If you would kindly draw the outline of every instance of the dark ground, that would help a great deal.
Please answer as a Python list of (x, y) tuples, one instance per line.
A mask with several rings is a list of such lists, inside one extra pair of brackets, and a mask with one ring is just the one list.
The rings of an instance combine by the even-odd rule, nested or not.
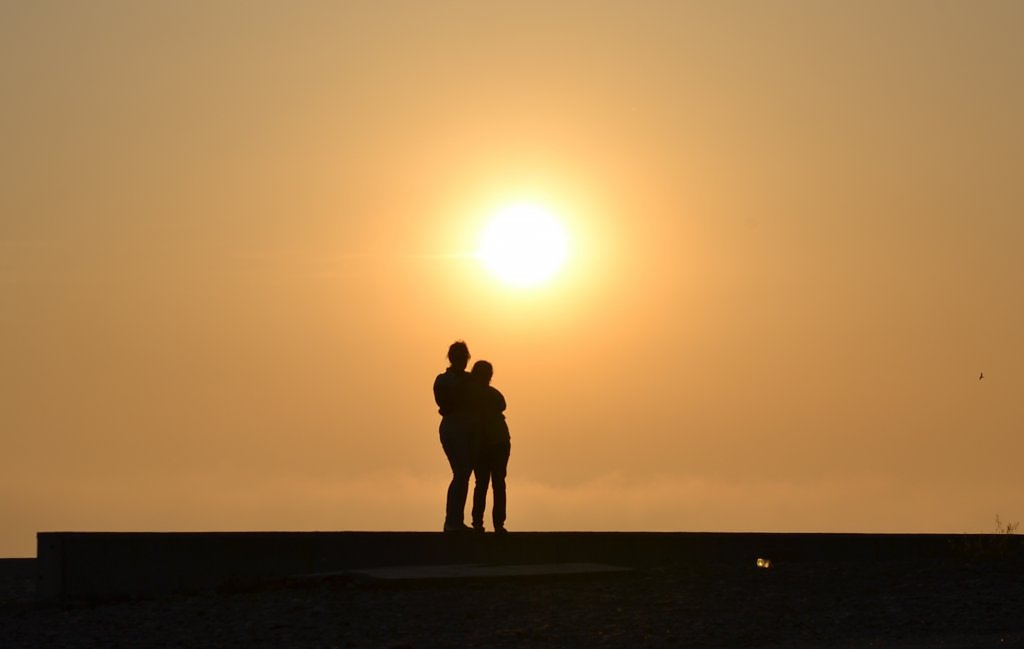
[(300, 581), (280, 581), (240, 591), (121, 601), (44, 603), (31, 601), (31, 584), (9, 563), (0, 593), (0, 648), (55, 647), (369, 647), (397, 648), (472, 647), (1024, 647), (1024, 562), (1004, 559), (924, 561), (897, 564), (813, 561), (777, 564), (767, 571), (750, 565), (676, 565), (597, 575), (466, 580), (385, 582), (347, 576)]

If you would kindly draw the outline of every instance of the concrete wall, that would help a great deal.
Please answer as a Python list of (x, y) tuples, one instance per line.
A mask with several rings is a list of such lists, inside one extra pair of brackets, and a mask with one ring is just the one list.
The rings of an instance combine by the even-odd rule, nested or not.
[(43, 598), (84, 598), (132, 596), (201, 590), (298, 575), (388, 566), (472, 563), (514, 564), (521, 563), (591, 562), (628, 566), (720, 562), (753, 562), (758, 557), (767, 557), (777, 564), (789, 561), (896, 561), (958, 557), (971, 550), (971, 538), (982, 551), (1004, 543), (1020, 556), (1024, 538), (1007, 536), (712, 533), (635, 533), (575, 532), (451, 535), (429, 532), (265, 532), (207, 533), (109, 533), (47, 532), (38, 534), (39, 595)]
[(37, 586), (37, 560), (30, 558), (6, 558), (0, 560), (0, 603), (10, 600), (16, 600), (31, 599), (35, 594)]

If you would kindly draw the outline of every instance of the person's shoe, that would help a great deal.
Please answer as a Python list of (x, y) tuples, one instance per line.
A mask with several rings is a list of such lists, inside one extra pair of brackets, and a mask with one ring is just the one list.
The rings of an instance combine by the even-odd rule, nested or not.
[(471, 531), (471, 528), (462, 523), (445, 523), (443, 530), (446, 533), (463, 533)]
[(482, 523), (474, 523), (472, 527), (473, 532), (481, 534), (485, 532), (485, 529)]
[(498, 525), (496, 526), (495, 527), (494, 532), (498, 534), (507, 534), (508, 530), (502, 525)]

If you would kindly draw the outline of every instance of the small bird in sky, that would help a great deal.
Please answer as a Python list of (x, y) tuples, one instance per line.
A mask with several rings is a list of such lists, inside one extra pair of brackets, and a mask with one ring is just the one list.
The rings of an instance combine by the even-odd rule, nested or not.
[(984, 377), (984, 375), (982, 371), (979, 375), (978, 379), (979, 381), (983, 379)]

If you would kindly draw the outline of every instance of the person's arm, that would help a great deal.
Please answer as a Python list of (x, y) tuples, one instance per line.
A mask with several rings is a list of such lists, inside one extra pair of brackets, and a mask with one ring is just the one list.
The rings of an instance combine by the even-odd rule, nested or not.
[(445, 417), (451, 410), (451, 387), (445, 379), (445, 375), (439, 375), (435, 380), (433, 386), (433, 391), (435, 402), (438, 405), (440, 414)]

